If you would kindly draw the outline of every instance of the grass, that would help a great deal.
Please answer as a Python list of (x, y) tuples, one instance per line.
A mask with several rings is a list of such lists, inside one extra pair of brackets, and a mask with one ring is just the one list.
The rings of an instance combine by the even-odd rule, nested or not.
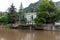
[(60, 26), (55, 26), (56, 29), (60, 29)]

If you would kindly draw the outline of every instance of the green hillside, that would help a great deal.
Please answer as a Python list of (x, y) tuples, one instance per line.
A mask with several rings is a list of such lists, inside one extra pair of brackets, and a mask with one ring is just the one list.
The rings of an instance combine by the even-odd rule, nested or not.
[[(24, 12), (27, 12), (25, 13), (30, 12), (34, 12), (38, 9), (38, 5), (39, 1), (35, 3), (32, 3), (27, 7), (24, 9)], [(57, 5), (56, 6), (60, 7), (60, 2), (55, 2), (53, 3)]]

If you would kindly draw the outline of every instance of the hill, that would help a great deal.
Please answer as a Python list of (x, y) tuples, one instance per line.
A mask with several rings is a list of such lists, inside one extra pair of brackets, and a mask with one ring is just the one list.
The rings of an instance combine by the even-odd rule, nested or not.
[[(35, 3), (31, 3), (28, 7), (24, 9), (24, 12), (27, 12), (25, 13), (30, 12), (34, 12), (38, 9), (38, 5), (39, 1)], [(60, 7), (60, 1), (58, 2), (54, 2), (55, 5), (59, 7)]]

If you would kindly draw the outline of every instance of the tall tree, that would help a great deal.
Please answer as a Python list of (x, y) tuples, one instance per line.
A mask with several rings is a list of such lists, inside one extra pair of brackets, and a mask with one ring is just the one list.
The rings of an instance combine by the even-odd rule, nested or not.
[(9, 23), (13, 23), (17, 21), (17, 14), (15, 6), (12, 4), (8, 11)]
[(55, 6), (54, 3), (48, 0), (42, 0), (38, 5), (38, 9), (36, 14), (37, 16), (35, 19), (36, 24), (39, 25), (45, 23), (54, 23), (55, 19), (55, 13), (54, 15), (55, 10)]
[(55, 11), (56, 14), (55, 15), (56, 19), (55, 19), (57, 23), (59, 21), (60, 23), (60, 7), (56, 7), (56, 11), (55, 9), (56, 13)]
[(19, 11), (19, 20), (21, 24), (26, 23), (27, 18), (26, 20), (25, 15), (26, 14), (24, 14), (22, 2), (21, 1), (21, 5)]

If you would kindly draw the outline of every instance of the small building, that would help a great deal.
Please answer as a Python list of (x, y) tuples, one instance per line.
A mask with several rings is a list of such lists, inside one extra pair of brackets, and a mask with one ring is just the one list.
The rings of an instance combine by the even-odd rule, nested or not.
[(25, 13), (25, 17), (27, 18), (27, 23), (32, 23), (33, 22), (34, 24), (34, 20), (36, 17), (36, 13), (34, 12), (30, 13)]
[(60, 26), (60, 22), (55, 22), (56, 27), (57, 26)]

